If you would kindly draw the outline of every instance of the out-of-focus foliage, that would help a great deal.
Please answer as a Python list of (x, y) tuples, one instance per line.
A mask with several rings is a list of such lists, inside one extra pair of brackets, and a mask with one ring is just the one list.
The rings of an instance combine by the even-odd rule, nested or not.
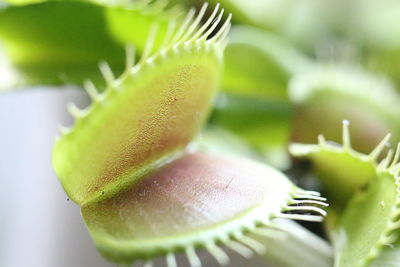
[(399, 118), (400, 110), (399, 106), (400, 96), (391, 82), (384, 77), (375, 75), (361, 70), (356, 66), (326, 67), (322, 66), (316, 70), (293, 77), (289, 86), (290, 97), (295, 106), (293, 123), (292, 140), (296, 142), (314, 143), (318, 134), (324, 134), (327, 139), (337, 142), (341, 142), (342, 132), (338, 126), (345, 119), (352, 123), (353, 148), (366, 153), (370, 151), (388, 132), (392, 134), (394, 143), (400, 141), (400, 122)]
[(314, 67), (311, 60), (293, 47), (287, 42), (272, 34), (257, 28), (245, 26), (235, 26), (232, 30), (230, 37), (230, 42), (225, 51), (225, 68), (221, 86), (223, 92), (218, 101), (211, 121), (222, 126), (243, 138), (269, 162), (277, 166), (284, 167), (288, 165), (288, 159), (285, 151), (290, 135), (290, 125), (293, 108), (289, 101), (287, 87), (290, 77), (298, 73), (302, 73)]
[(262, 1), (254, 0), (245, 1), (237, 0), (224, 0), (220, 3), (225, 6), (228, 10), (234, 14), (235, 21), (240, 24), (247, 24), (265, 29), (274, 32), (306, 49), (311, 48), (315, 43), (320, 41), (325, 38), (328, 31), (333, 24), (334, 16), (332, 13), (340, 7), (340, 1), (331, 1), (325, 0), (321, 1), (305, 0), (266, 0)]
[(48, 1), (40, 3), (28, 3), (22, 6), (6, 6), (0, 9), (0, 38), (6, 54), (12, 63), (18, 70), (25, 84), (56, 84), (73, 83), (82, 84), (84, 79), (93, 79), (96, 83), (100, 82), (98, 68), (99, 61), (105, 60), (117, 74), (121, 73), (125, 65), (125, 46), (129, 44), (134, 45), (139, 55), (143, 51), (147, 37), (153, 25), (158, 24), (158, 33), (155, 46), (160, 46), (161, 42), (167, 31), (168, 20), (174, 18), (179, 24), (179, 9), (166, 9), (165, 5), (140, 3), (114, 4), (101, 4), (88, 1)]
[(288, 42), (271, 33), (257, 28), (245, 26), (235, 26), (232, 30), (230, 36), (230, 42), (225, 52), (225, 70), (221, 85), (224, 91), (240, 96), (251, 97), (259, 99), (272, 100), (288, 100), (287, 89), (287, 84), (290, 77), (298, 73), (302, 73), (312, 68), (312, 64), (311, 60), (300, 52)]
[(45, 2), (43, 3), (20, 6), (11, 6), (0, 10), (0, 34), (4, 48), (8, 56), (26, 79), (28, 83), (64, 83), (70, 80), (81, 81), (85, 78), (93, 78), (92, 71), (97, 70), (99, 59), (107, 60), (113, 68), (119, 67), (125, 59), (123, 45), (119, 44), (112, 39), (108, 31), (104, 13), (104, 8), (97, 5), (85, 2)]

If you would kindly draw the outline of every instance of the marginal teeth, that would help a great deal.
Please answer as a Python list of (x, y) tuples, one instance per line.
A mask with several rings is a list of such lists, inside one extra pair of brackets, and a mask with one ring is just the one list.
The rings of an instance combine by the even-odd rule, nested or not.
[(185, 252), (191, 267), (201, 267), (202, 265), (200, 260), (195, 251), (193, 247), (189, 247), (187, 248), (186, 248)]
[[(322, 195), (319, 192), (315, 191), (306, 190), (299, 188), (296, 187), (294, 190), (294, 192), (299, 194), (304, 195), (316, 196), (318, 197)], [(325, 200), (327, 199), (322, 198)]]
[(370, 159), (375, 161), (377, 159), (384, 149), (389, 140), (391, 136), (391, 134), (387, 134), (382, 140), (369, 155), (369, 157)]
[(196, 18), (183, 36), (178, 42), (177, 40), (177, 44), (181, 44), (180, 43), (188, 38), (198, 26), (205, 13), (208, 6), (208, 4), (207, 2), (203, 4), (200, 11), (199, 12)]
[(240, 238), (240, 242), (244, 244), (255, 251), (257, 253), (261, 255), (265, 253), (266, 252), (266, 248), (264, 245), (257, 241), (249, 237), (245, 236), (241, 236)]
[(342, 136), (343, 142), (343, 147), (346, 149), (350, 149), (351, 147), (351, 142), (349, 128), (350, 122), (347, 120), (343, 120)]
[(100, 99), (98, 91), (92, 81), (88, 80), (84, 82), (84, 87), (86, 91), (90, 97), (93, 101), (98, 101)]
[(326, 145), (326, 141), (324, 136), (321, 134), (319, 135), (318, 136), (318, 141), (319, 145), (324, 146)]
[(284, 218), (288, 219), (304, 221), (317, 222), (322, 222), (324, 217), (322, 216), (314, 215), (296, 214), (282, 214), (284, 213), (276, 215), (279, 218)]
[(393, 155), (393, 151), (391, 148), (388, 152), (386, 157), (379, 163), (378, 168), (378, 169), (384, 171), (382, 170), (387, 170), (388, 167), (391, 161)]
[(400, 143), (398, 143), (397, 146), (396, 150), (395, 155), (392, 162), (390, 166), (390, 168), (393, 168), (397, 163), (399, 159), (400, 153)]
[(168, 253), (166, 256), (166, 262), (168, 267), (177, 267), (176, 259), (173, 253)]
[(174, 35), (174, 36), (171, 41), (167, 46), (167, 48), (168, 48), (177, 42), (184, 33), (193, 18), (195, 13), (195, 9), (193, 8), (191, 9), (190, 9), (181, 25), (181, 26)]
[(287, 206), (283, 209), (286, 211), (306, 211), (319, 213), (320, 215), (325, 216), (327, 215), (326, 211), (320, 208), (312, 206)]
[(134, 66), (135, 62), (135, 46), (131, 45), (133, 44), (129, 44), (127, 45), (126, 46), (126, 70), (128, 71)]
[(208, 27), (210, 26), (214, 19), (219, 9), (219, 2), (215, 7), (211, 15), (208, 19), (203, 25), (193, 36), (188, 42), (191, 42), (199, 38)]
[(99, 63), (99, 68), (108, 86), (111, 86), (112, 84), (115, 79), (114, 75), (111, 69), (111, 68), (107, 62), (103, 61)]
[(154, 46), (156, 35), (157, 37), (158, 26), (157, 24), (153, 24), (151, 27), (149, 34), (147, 38), (146, 44), (139, 62), (138, 65), (141, 65), (145, 63), (150, 56)]
[(294, 188), (293, 190), (290, 194), (292, 198), (292, 200), (312, 200), (324, 202), (328, 199), (321, 197), (319, 192), (303, 190), (299, 188)]
[(168, 24), (168, 26), (166, 34), (162, 43), (160, 46), (160, 47), (161, 54), (166, 50), (168, 45), (171, 40), (172, 37), (173, 39), (174, 32), (176, 28), (177, 24), (176, 20), (171, 20)]
[(217, 33), (212, 39), (212, 41), (217, 41), (224, 40), (229, 32), (231, 26), (230, 22), (232, 17), (232, 14), (229, 14), (228, 17), (222, 26)]
[(211, 244), (207, 244), (206, 247), (209, 252), (217, 261), (220, 265), (227, 265), (229, 262), (229, 258), (228, 256), (223, 250), (213, 243), (209, 243)]
[(68, 103), (67, 108), (67, 109), (72, 116), (77, 119), (78, 119), (84, 116), (84, 114), (83, 110), (81, 110), (73, 103)]
[(212, 24), (210, 28), (203, 34), (204, 35), (200, 37), (199, 40), (203, 40), (202, 41), (206, 40), (209, 35), (213, 32), (218, 25), (222, 18), (223, 12), (224, 14), (224, 9), (221, 9), (221, 11), (217, 18), (216, 19)]
[(245, 246), (240, 243), (233, 240), (230, 240), (225, 244), (226, 246), (234, 251), (245, 258), (249, 259), (253, 257), (254, 256), (254, 252), (252, 250)]
[(326, 201), (327, 199), (323, 197), (320, 197), (312, 195), (301, 194), (297, 194), (296, 193), (295, 198), (302, 199), (307, 199), (319, 201)]
[(313, 200), (300, 200), (292, 199), (290, 202), (290, 204), (311, 204), (318, 205), (326, 207), (330, 205), (329, 204), (325, 202)]

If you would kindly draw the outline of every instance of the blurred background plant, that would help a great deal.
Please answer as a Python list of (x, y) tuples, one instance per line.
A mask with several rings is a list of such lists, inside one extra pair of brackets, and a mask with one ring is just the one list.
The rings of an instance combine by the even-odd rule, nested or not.
[[(350, 121), (352, 146), (357, 152), (368, 153), (390, 132), (393, 144), (400, 141), (400, 37), (400, 2), (393, 0), (314, 1), (310, 0), (218, 0), (227, 13), (233, 13), (233, 24), (224, 56), (224, 67), (218, 95), (206, 127), (196, 142), (200, 146), (245, 156), (269, 164), (286, 173), (297, 184), (307, 189), (329, 192), (325, 184), (318, 179), (307, 161), (291, 158), (287, 147), (291, 142), (316, 143), (319, 134), (336, 143), (342, 143), (342, 120)], [(87, 235), (82, 243), (72, 238), (82, 228), (72, 210), (55, 178), (50, 166), (51, 148), (58, 121), (71, 122), (64, 110), (65, 104), (74, 98), (83, 108), (89, 101), (81, 88), (84, 82), (90, 78), (98, 88), (104, 88), (104, 82), (97, 66), (106, 60), (117, 77), (126, 69), (125, 46), (136, 47), (132, 53), (138, 57), (143, 54), (147, 37), (153, 24), (158, 24), (158, 33), (154, 42), (156, 50), (168, 34), (171, 19), (179, 26), (191, 7), (201, 8), (203, 1), (195, 0), (148, 1), (144, 0), (41, 1), (9, 0), (0, 3), (0, 114), (2, 127), (0, 131), (0, 187), (4, 189), (0, 206), (2, 215), (0, 235), (0, 260), (0, 266), (97, 266), (106, 265), (92, 250)], [(258, 258), (249, 263), (238, 260), (237, 266), (265, 266), (266, 259)], [(317, 236), (328, 239), (323, 227), (305, 224)], [(20, 252), (30, 251), (33, 255), (21, 257)], [(213, 0), (209, 3), (214, 6), (218, 2)], [(299, 263), (290, 266), (306, 266)], [(400, 257), (393, 252), (392, 258)], [(42, 251), (33, 253), (41, 247)], [(44, 242), (37, 246), (40, 239)]]

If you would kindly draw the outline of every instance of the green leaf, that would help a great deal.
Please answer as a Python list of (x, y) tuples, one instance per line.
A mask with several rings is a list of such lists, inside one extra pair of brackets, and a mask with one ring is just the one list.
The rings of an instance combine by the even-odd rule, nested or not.
[(219, 23), (222, 16), (218, 15), (216, 21), (211, 24), (217, 13), (215, 9), (214, 15), (198, 30), (192, 26), (194, 18), (189, 18), (183, 31), (185, 35), (179, 30), (167, 40), (164, 47), (154, 52), (150, 58), (154, 38), (150, 37), (146, 51), (140, 61), (134, 66), (128, 62), (126, 71), (116, 81), (106, 64), (101, 67), (108, 85), (104, 93), (98, 94), (93, 87), (89, 86), (87, 91), (93, 96), (93, 104), (81, 112), (72, 106), (70, 110), (77, 120), (73, 128), (65, 131), (62, 137), (56, 142), (53, 154), (53, 165), (66, 191), (72, 200), (81, 205), (90, 202), (112, 196), (167, 161), (177, 156), (197, 134), (206, 120), (218, 86), (222, 56), (229, 27), (229, 19), (211, 39), (206, 40)]
[(379, 256), (384, 246), (389, 246), (397, 240), (397, 233), (400, 229), (400, 223), (399, 219), (400, 209), (400, 195), (398, 167), (392, 168), (384, 167), (378, 168), (375, 179), (370, 182), (366, 190), (358, 192), (353, 198), (344, 212), (340, 224), (337, 245), (337, 254), (335, 266), (342, 267), (359, 267), (370, 266), (370, 263)]

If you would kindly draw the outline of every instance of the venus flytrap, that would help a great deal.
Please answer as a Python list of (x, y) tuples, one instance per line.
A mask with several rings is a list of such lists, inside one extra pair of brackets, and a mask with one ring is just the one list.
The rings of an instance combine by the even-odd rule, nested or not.
[(314, 172), (320, 180), (327, 195), (335, 206), (339, 208), (343, 208), (355, 192), (367, 184), (375, 175), (375, 169), (376, 161), (383, 150), (391, 135), (387, 135), (375, 148), (368, 156), (356, 151), (352, 148), (350, 139), (349, 122), (343, 120), (342, 141), (342, 145), (329, 141), (322, 135), (318, 135), (318, 144), (306, 144), (294, 143), (289, 146), (289, 150), (292, 155), (299, 158), (305, 158), (311, 160), (314, 166)]
[(168, 35), (160, 48), (153, 49), (156, 32), (156, 27), (151, 33), (141, 58), (135, 66), (131, 58), (127, 59), (127, 68), (119, 78), (115, 79), (110, 67), (104, 62), (99, 66), (108, 86), (100, 93), (91, 82), (86, 83), (87, 90), (93, 99), (92, 104), (82, 111), (70, 104), (69, 109), (75, 120), (75, 125), (68, 129), (64, 129), (61, 136), (56, 142), (53, 153), (53, 165), (68, 196), (81, 206), (82, 215), (97, 247), (104, 256), (115, 262), (127, 264), (143, 259), (150, 263), (156, 257), (165, 255), (167, 266), (177, 266), (174, 254), (184, 252), (191, 266), (201, 266), (201, 261), (196, 254), (196, 249), (207, 249), (221, 265), (228, 264), (229, 258), (219, 246), (227, 247), (248, 258), (254, 252), (263, 253), (265, 249), (263, 244), (248, 236), (248, 232), (271, 238), (283, 231), (274, 221), (279, 218), (320, 222), (326, 213), (322, 208), (326, 206), (325, 199), (316, 192), (302, 190), (294, 185), (285, 175), (274, 169), (254, 161), (206, 152), (197, 152), (187, 148), (204, 124), (218, 86), (223, 53), (230, 27), (230, 16), (222, 23), (223, 10), (217, 5), (202, 26), (200, 22), (208, 5), (204, 5), (195, 18), (191, 10), (181, 25)]
[[(89, 202), (96, 198), (102, 198), (113, 194), (127, 183), (132, 183), (138, 177), (149, 171), (184, 148), (198, 132), (204, 122), (216, 91), (223, 48), (226, 44), (226, 36), (229, 29), (229, 19), (211, 39), (206, 39), (220, 22), (222, 13), (217, 14), (217, 7), (207, 23), (197, 30), (188, 35), (182, 35), (185, 29), (178, 29), (175, 35), (171, 35), (162, 48), (152, 53), (154, 34), (149, 37), (148, 46), (138, 64), (126, 70), (118, 79), (114, 80), (112, 73), (105, 63), (101, 66), (108, 88), (100, 95), (96, 94), (93, 87), (89, 85), (88, 89), (97, 101), (83, 111), (72, 113), (76, 118), (75, 126), (64, 134), (56, 143), (54, 151), (53, 164), (66, 190), (74, 201), (81, 204)], [(80, 151), (81, 147), (85, 147), (85, 156)], [(187, 22), (181, 27), (189, 27)]]
[[(336, 210), (334, 214), (336, 221), (332, 224), (330, 229), (336, 252), (335, 263), (337, 267), (353, 266), (357, 267), (380, 266), (372, 264), (373, 260), (377, 263), (385, 261), (390, 263), (390, 248), (396, 245), (400, 228), (400, 186), (399, 169), (400, 143), (395, 152), (389, 149), (384, 159), (378, 160), (388, 141), (390, 136), (389, 134), (368, 155), (354, 151), (351, 144), (347, 120), (343, 125), (343, 145), (333, 144), (326, 141), (324, 137), (319, 136), (319, 145), (293, 144), (289, 149), (294, 156), (309, 158), (315, 164), (316, 172), (329, 196), (335, 197), (332, 202)], [(381, 255), (385, 257), (384, 261), (380, 259)]]

